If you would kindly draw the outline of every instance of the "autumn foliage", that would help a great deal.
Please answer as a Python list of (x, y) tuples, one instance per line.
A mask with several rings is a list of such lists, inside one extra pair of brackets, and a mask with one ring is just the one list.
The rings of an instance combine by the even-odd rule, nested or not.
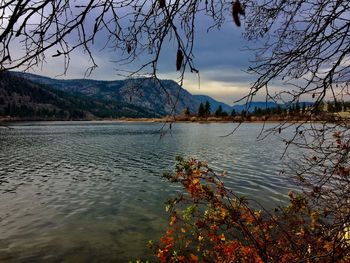
[[(252, 201), (236, 195), (224, 185), (226, 173), (216, 174), (206, 163), (192, 159), (188, 160), (178, 157), (175, 173), (165, 175), (171, 182), (180, 183), (186, 190), (175, 198), (167, 201), (166, 208), (170, 215), (170, 221), (168, 229), (158, 244), (153, 246), (157, 258), (162, 262), (350, 262), (350, 245), (345, 226), (341, 226), (338, 232), (334, 233), (334, 227), (330, 225), (326, 214), (310, 206), (306, 196), (290, 192), (290, 202), (288, 206), (270, 211), (252, 207)], [(260, 207), (257, 203), (253, 207)]]

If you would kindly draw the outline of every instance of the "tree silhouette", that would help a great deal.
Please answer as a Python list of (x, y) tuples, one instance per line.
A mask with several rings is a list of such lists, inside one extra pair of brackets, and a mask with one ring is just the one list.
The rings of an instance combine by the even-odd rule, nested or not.
[(205, 115), (205, 109), (203, 105), (203, 103), (200, 103), (198, 111), (198, 116), (200, 117), (204, 117)]
[(186, 107), (184, 111), (185, 116), (190, 116), (190, 111), (189, 107)]
[(232, 109), (231, 114), (232, 117), (235, 117), (236, 115), (236, 110), (234, 109)]
[(296, 102), (295, 105), (295, 110), (296, 114), (300, 114), (300, 110), (301, 110), (299, 102)]
[(209, 102), (210, 101), (206, 101), (204, 107), (205, 116), (207, 117), (211, 115), (211, 106)]
[(306, 105), (304, 101), (302, 104), (302, 114), (305, 114), (306, 112)]
[(215, 116), (218, 117), (222, 116), (223, 112), (222, 106), (220, 104), (215, 112)]

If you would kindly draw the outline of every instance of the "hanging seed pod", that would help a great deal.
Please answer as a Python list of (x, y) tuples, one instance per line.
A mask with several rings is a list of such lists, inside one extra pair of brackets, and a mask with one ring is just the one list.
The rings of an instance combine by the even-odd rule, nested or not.
[(130, 54), (132, 49), (130, 44), (128, 44), (127, 47), (127, 53)]
[(179, 50), (178, 48), (176, 59), (176, 68), (178, 72), (181, 68), (183, 60), (183, 53), (180, 48)]
[(245, 11), (242, 6), (240, 2), (238, 1), (240, 0), (236, 0), (235, 5), (236, 5), (235, 9), (237, 9), (238, 14), (243, 15), (241, 16), (245, 16)]
[(232, 13), (233, 19), (234, 23), (235, 21), (236, 26), (240, 27), (241, 25), (241, 23), (239, 17), (237, 13)]
[(240, 27), (241, 25), (241, 24), (240, 20), (239, 15), (245, 15), (245, 13), (239, 0), (236, 0), (232, 5), (232, 13), (233, 21), (235, 22), (236, 26)]
[(161, 8), (165, 8), (166, 3), (165, 0), (158, 0), (159, 4), (160, 9)]

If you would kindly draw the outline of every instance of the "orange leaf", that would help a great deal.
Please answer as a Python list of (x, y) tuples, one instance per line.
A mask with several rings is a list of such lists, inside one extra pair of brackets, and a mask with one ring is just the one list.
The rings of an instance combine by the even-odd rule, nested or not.
[(191, 253), (190, 256), (191, 257), (191, 261), (197, 262), (198, 260), (198, 256), (195, 255)]

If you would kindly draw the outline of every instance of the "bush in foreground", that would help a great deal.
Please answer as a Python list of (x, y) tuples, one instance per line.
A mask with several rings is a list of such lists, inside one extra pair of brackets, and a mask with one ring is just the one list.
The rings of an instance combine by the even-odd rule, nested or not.
[(308, 196), (289, 192), (290, 201), (287, 207), (276, 209), (272, 212), (264, 209), (258, 203), (254, 206), (262, 208), (253, 210), (247, 199), (238, 196), (224, 185), (223, 180), (226, 175), (225, 173), (217, 174), (205, 163), (192, 159), (185, 159), (178, 157), (175, 173), (165, 175), (171, 182), (180, 183), (186, 191), (167, 202), (166, 209), (170, 215), (170, 221), (168, 229), (157, 245), (153, 245), (156, 257), (162, 262), (301, 262), (350, 262), (350, 245), (348, 237), (348, 230), (345, 225), (338, 227), (338, 231), (334, 232), (334, 228), (326, 214), (308, 204)]

